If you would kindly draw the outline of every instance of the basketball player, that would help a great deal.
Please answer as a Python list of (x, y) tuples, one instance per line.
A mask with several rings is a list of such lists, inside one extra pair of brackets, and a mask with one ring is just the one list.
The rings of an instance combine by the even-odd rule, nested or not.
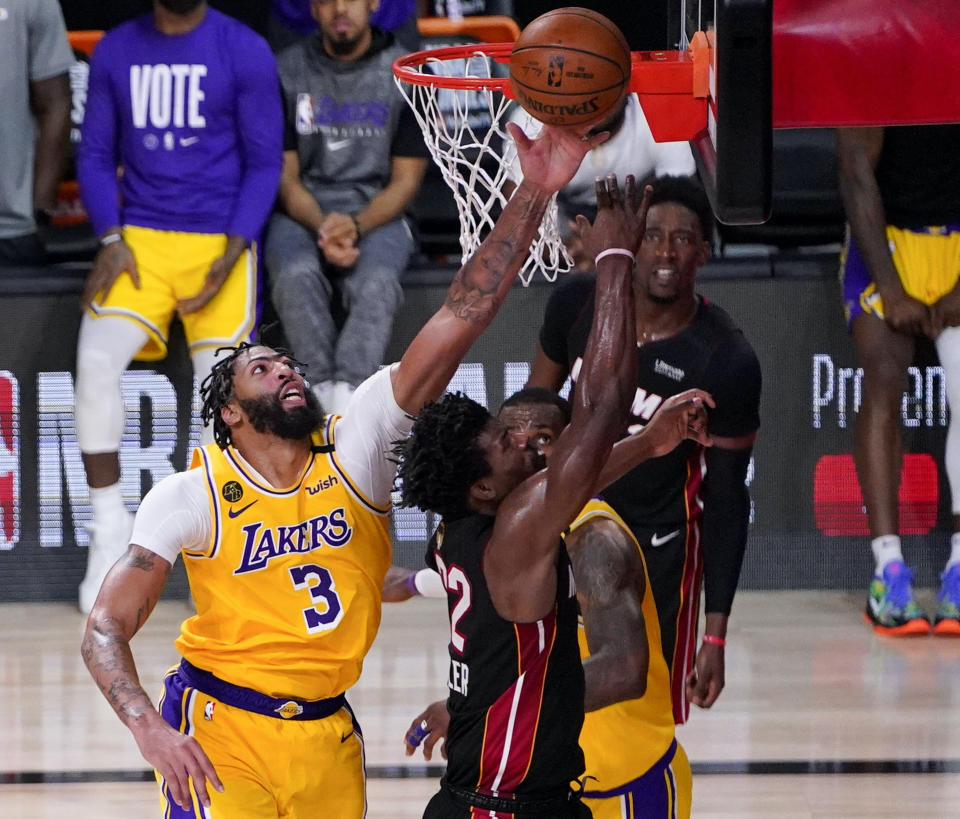
[[(621, 202), (615, 176), (597, 182), (598, 216), (593, 226), (584, 225), (582, 233), (598, 264), (596, 312), (583, 367), (583, 382), (569, 427), (558, 438), (547, 466), (539, 449), (513, 445), (508, 427), (466, 396), (450, 394), (424, 409), (400, 450), (399, 478), (404, 505), (427, 509), (444, 517), (431, 555), (447, 590), (451, 621), (448, 767), (440, 789), (425, 809), (424, 818), (474, 816), (480, 811), (498, 815), (590, 816), (570, 784), (583, 773), (583, 755), (578, 743), (583, 711), (584, 682), (576, 645), (576, 606), (569, 561), (559, 538), (592, 494), (632, 399), (635, 363), (631, 352), (635, 335), (631, 269), (643, 227), (646, 205), (637, 213), (633, 178), (627, 178), (626, 204)], [(704, 411), (698, 395), (667, 407), (659, 434), (648, 441), (648, 455), (663, 454), (689, 435), (708, 441), (699, 422)]]
[[(619, 516), (605, 502), (595, 499), (589, 501), (564, 537), (573, 570), (580, 613), (579, 644), (585, 675), (585, 720), (579, 737), (585, 760), (585, 800), (595, 819), (606, 817), (684, 818), (690, 815), (692, 780), (686, 753), (675, 739), (668, 670), (660, 648), (659, 627), (652, 595), (647, 592), (646, 568), (639, 545)], [(549, 460), (551, 446), (569, 421), (569, 403), (545, 388), (525, 388), (506, 400), (497, 416), (509, 431), (514, 447), (540, 449)], [(410, 756), (425, 733), (424, 756), (429, 760), (436, 742), (446, 737), (449, 718), (445, 701), (434, 703), (415, 719), (407, 733), (405, 751)], [(426, 576), (418, 581), (426, 596), (433, 596)]]
[(876, 633), (891, 637), (930, 633), (931, 625), (912, 594), (912, 573), (904, 561), (899, 533), (898, 492), (902, 463), (901, 399), (907, 387), (907, 373), (919, 335), (934, 339), (944, 373), (951, 414), (946, 443), (945, 464), (951, 490), (954, 532), (939, 591), (933, 629), (937, 635), (960, 636), (960, 428), (957, 421), (960, 405), (960, 198), (957, 192), (960, 169), (960, 125), (892, 128), (844, 128), (837, 131), (840, 188), (850, 228), (842, 260), (844, 308), (863, 373), (863, 402), (856, 421), (854, 455), (868, 518), (875, 567), (864, 615)]
[[(367, 379), (344, 414), (321, 421), (313, 396), (290, 359), (269, 348), (242, 346), (218, 363), (204, 386), (203, 419), (213, 421), (216, 443), (197, 452), (194, 469), (167, 478), (151, 490), (140, 505), (128, 554), (112, 568), (89, 618), (82, 651), (91, 674), (158, 774), (167, 816), (272, 817), (357, 819), (366, 811), (361, 737), (343, 695), (356, 680), (379, 623), (381, 586), (390, 556), (387, 516), (395, 467), (390, 445), (405, 436), (421, 407), (441, 394), (471, 344), (490, 323), (520, 270), (552, 194), (570, 179), (584, 155), (603, 135), (584, 140), (572, 132), (548, 128), (532, 143), (514, 126), (527, 177), (484, 241), (455, 277), (445, 302), (415, 338), (399, 361)], [(198, 613), (183, 624), (177, 647), (185, 660), (167, 676), (159, 714), (140, 685), (128, 644), (154, 607), (174, 561), (182, 551)]]
[[(696, 182), (683, 176), (657, 179), (633, 274), (636, 300), (636, 389), (629, 428), (634, 431), (649, 421), (667, 397), (696, 386), (712, 394), (717, 408), (710, 411), (710, 431), (715, 445), (707, 450), (690, 440), (660, 459), (642, 464), (604, 490), (604, 498), (622, 516), (643, 548), (660, 622), (663, 652), (670, 666), (675, 719), (680, 724), (688, 718), (690, 702), (710, 708), (723, 689), (725, 634), (745, 548), (751, 506), (745, 480), (759, 421), (760, 367), (754, 351), (724, 311), (695, 294), (695, 272), (708, 260), (712, 215), (705, 195)], [(569, 277), (557, 286), (548, 301), (536, 356), (528, 384), (558, 390), (569, 374), (579, 387), (586, 340), (590, 331), (594, 284), (592, 275)], [(706, 625), (702, 646), (695, 651), (701, 582), (705, 585)]]
[(166, 357), (169, 325), (175, 314), (181, 316), (196, 377), (202, 381), (214, 363), (216, 349), (249, 338), (254, 323), (257, 297), (256, 240), (275, 201), (282, 161), (282, 112), (275, 61), (265, 41), (242, 24), (208, 7), (202, 0), (155, 0), (153, 12), (118, 26), (100, 41), (93, 55), (77, 173), (83, 201), (101, 245), (81, 296), (83, 315), (78, 340), (75, 426), (90, 490), (93, 518), (86, 574), (79, 588), (79, 608), (88, 613), (109, 567), (125, 552), (132, 524), (121, 490), (119, 451), (124, 425), (122, 375), (133, 358), (149, 362)]

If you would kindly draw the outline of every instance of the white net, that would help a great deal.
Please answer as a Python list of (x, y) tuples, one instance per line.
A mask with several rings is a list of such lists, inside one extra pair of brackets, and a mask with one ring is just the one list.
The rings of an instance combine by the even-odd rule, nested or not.
[[(511, 179), (510, 170), (516, 155), (515, 145), (506, 128), (512, 103), (496, 86), (465, 89), (416, 84), (397, 77), (397, 84), (413, 110), (423, 131), (428, 148), (455, 200), (460, 224), (461, 264), (470, 257), (493, 226), (497, 216), (507, 201), (505, 186)], [(553, 281), (558, 273), (572, 270), (573, 264), (560, 236), (556, 199), (554, 195), (519, 276), (525, 287), (538, 271), (549, 281)], [(407, 69), (437, 77), (491, 79), (501, 67), (479, 49), (468, 57), (457, 59), (437, 59), (430, 56), (422, 63)]]

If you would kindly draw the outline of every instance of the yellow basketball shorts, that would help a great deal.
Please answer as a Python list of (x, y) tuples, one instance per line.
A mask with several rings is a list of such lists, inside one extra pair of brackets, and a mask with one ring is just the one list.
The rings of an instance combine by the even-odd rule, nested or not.
[[(594, 791), (590, 789), (591, 780), (587, 779), (582, 802), (591, 809), (593, 819), (689, 819), (691, 812), (692, 788), (692, 775), (689, 761), (682, 746), (675, 739), (667, 752), (641, 776), (619, 787), (606, 791)], [(625, 740), (624, 753), (629, 753), (629, 741)]]
[[(224, 787), (222, 794), (207, 784), (211, 808), (201, 806), (191, 781), (192, 807), (184, 811), (170, 797), (165, 783), (159, 775), (161, 815), (167, 819), (199, 819), (203, 817), (242, 817), (246, 819), (314, 819), (331, 816), (340, 819), (362, 819), (366, 809), (363, 739), (349, 706), (345, 704), (329, 716), (315, 719), (283, 718), (233, 706), (192, 686), (182, 665), (167, 672), (159, 708), (164, 719), (180, 732), (193, 737), (207, 754)], [(255, 700), (264, 699), (255, 693), (218, 681), (235, 695), (247, 691)], [(296, 703), (286, 702), (280, 712), (290, 714)]]
[[(916, 229), (907, 229), (887, 226), (886, 233), (890, 253), (905, 292), (925, 304), (932, 305), (955, 287), (960, 276), (960, 224)], [(857, 245), (848, 231), (841, 259), (844, 306), (848, 324), (860, 313), (869, 313), (884, 319), (882, 301)]]
[[(166, 357), (170, 323), (176, 313), (177, 302), (200, 293), (211, 264), (225, 252), (227, 237), (222, 234), (206, 234), (165, 231), (127, 225), (123, 230), (124, 239), (134, 252), (141, 287), (136, 287), (128, 273), (122, 273), (106, 295), (93, 302), (89, 311), (96, 317), (115, 316), (135, 322), (148, 332), (149, 340), (135, 358), (142, 361), (157, 361)], [(235, 345), (249, 337), (255, 323), (257, 291), (256, 246), (243, 252), (218, 292), (202, 310), (181, 317), (191, 354), (201, 349)]]

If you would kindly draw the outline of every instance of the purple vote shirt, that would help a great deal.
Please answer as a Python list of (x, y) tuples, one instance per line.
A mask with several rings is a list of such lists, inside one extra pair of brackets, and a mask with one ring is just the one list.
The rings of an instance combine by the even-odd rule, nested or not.
[(114, 225), (136, 225), (156, 229), (258, 237), (275, 200), (282, 163), (283, 113), (275, 60), (265, 41), (246, 26), (210, 8), (198, 27), (182, 35), (166, 35), (156, 30), (152, 14), (136, 18), (107, 33), (93, 53), (78, 165), (78, 179), (84, 204), (98, 235)]

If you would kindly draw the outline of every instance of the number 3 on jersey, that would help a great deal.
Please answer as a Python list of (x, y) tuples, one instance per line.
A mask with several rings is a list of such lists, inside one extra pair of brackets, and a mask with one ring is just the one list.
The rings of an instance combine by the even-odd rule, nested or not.
[(453, 565), (448, 569), (438, 555), (436, 561), (440, 575), (446, 589), (451, 592), (459, 593), (460, 597), (451, 610), (450, 615), (451, 639), (451, 646), (460, 654), (464, 654), (465, 642), (465, 636), (458, 629), (459, 622), (471, 608), (472, 600), (471, 586), (465, 572), (459, 566)]
[(289, 570), (295, 589), (307, 589), (313, 601), (319, 604), (302, 610), (308, 633), (312, 634), (334, 629), (339, 624), (344, 612), (331, 575), (326, 568), (313, 564), (291, 567)]

